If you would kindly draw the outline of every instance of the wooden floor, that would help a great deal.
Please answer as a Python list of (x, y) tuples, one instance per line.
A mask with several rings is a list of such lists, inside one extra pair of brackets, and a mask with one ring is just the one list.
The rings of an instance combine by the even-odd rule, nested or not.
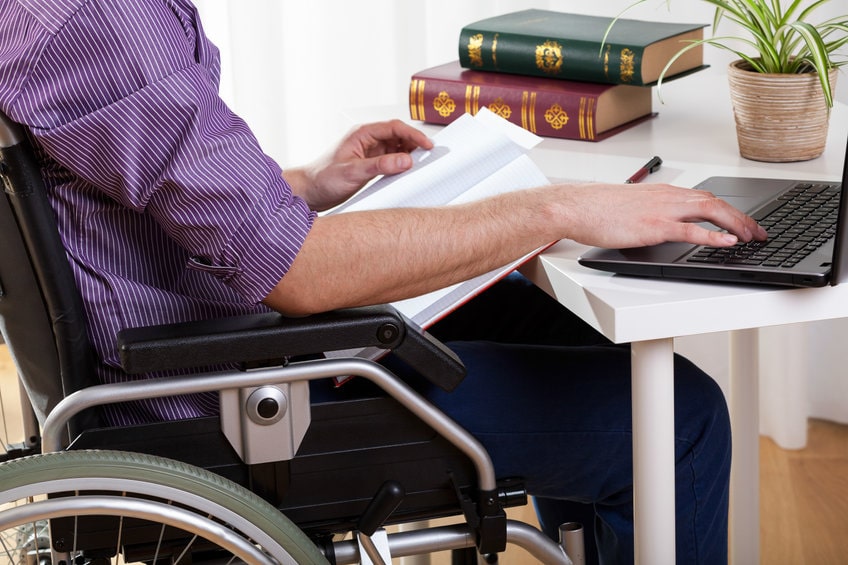
[(769, 565), (835, 565), (848, 563), (848, 427), (827, 422), (812, 420), (809, 425), (809, 440), (806, 449), (795, 451), (786, 451), (779, 448), (769, 439), (762, 439), (760, 446), (761, 470), (761, 547), (762, 563)]
[[(809, 440), (806, 449), (795, 451), (782, 450), (767, 438), (762, 438), (760, 444), (761, 486), (761, 564), (766, 565), (840, 565), (848, 563), (848, 427), (823, 421), (811, 420), (809, 424)], [(0, 345), (0, 396), (7, 409), (0, 421), (0, 437), (4, 442), (21, 440), (17, 417), (8, 407), (13, 406), (17, 391), (14, 371), (6, 346)], [(499, 562), (504, 565), (518, 565), (531, 564), (535, 561), (520, 549), (510, 548)], [(509, 516), (531, 522), (534, 520), (531, 507), (512, 509)], [(433, 563), (447, 563), (443, 556), (439, 556)]]

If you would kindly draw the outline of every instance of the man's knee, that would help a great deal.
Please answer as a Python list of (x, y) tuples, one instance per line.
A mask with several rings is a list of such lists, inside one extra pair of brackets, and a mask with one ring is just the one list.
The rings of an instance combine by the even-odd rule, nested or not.
[(709, 439), (726, 443), (729, 450), (730, 436), (730, 423), (726, 400), (722, 390), (716, 381), (688, 360), (678, 356), (675, 361), (675, 416), (677, 433), (690, 441), (696, 442), (700, 440)]

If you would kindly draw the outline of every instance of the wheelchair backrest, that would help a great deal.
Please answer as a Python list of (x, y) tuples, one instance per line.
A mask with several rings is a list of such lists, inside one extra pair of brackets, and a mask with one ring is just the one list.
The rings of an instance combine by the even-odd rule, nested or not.
[(40, 169), (26, 131), (0, 112), (0, 178), (3, 184), (4, 196), (0, 200), (0, 329), (37, 416), (42, 423), (49, 411), (67, 394), (95, 383), (93, 350), (87, 336), (83, 307), (57, 227), (55, 215), (48, 200)]

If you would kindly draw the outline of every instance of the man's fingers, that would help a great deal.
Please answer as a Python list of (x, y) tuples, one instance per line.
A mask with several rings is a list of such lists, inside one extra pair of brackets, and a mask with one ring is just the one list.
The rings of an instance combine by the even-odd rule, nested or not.
[(724, 201), (706, 192), (709, 197), (699, 202), (703, 215), (696, 221), (708, 221), (736, 236), (743, 241), (758, 240), (765, 240), (767, 236), (766, 230), (757, 224), (755, 220)]
[(363, 136), (363, 145), (366, 152), (380, 148), (385, 153), (393, 153), (397, 151), (407, 152), (419, 147), (426, 149), (431, 149), (433, 144), (429, 137), (421, 131), (399, 120), (392, 120), (362, 126), (360, 131)]
[(336, 165), (346, 183), (353, 185), (361, 185), (380, 175), (389, 175), (401, 173), (412, 167), (413, 161), (410, 155), (406, 153), (394, 153), (342, 163)]
[(389, 175), (404, 172), (413, 166), (413, 158), (408, 153), (395, 153), (393, 154), (385, 155), (378, 158), (377, 163), (377, 167), (380, 173)]
[(736, 235), (726, 232), (721, 232), (708, 230), (704, 230), (707, 231), (709, 240), (705, 245), (718, 246), (732, 246), (738, 243), (739, 239)]

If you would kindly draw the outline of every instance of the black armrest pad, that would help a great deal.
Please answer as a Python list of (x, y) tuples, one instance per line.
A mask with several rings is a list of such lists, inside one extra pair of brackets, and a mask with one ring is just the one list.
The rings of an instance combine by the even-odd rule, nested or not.
[(439, 386), (449, 390), (461, 381), (465, 374), (464, 367), (455, 354), (433, 338), (407, 326), (406, 319), (392, 307), (384, 305), (340, 310), (299, 318), (288, 318), (276, 313), (249, 315), (210, 320), (126, 329), (118, 334), (118, 346), (123, 369), (132, 374), (238, 363), (249, 363), (316, 354), (331, 351), (374, 347), (394, 351), (414, 369)]
[(455, 353), (429, 333), (409, 327), (403, 342), (393, 350), (394, 354), (434, 384), (447, 391), (452, 391), (464, 378), (466, 374), (465, 366)]

